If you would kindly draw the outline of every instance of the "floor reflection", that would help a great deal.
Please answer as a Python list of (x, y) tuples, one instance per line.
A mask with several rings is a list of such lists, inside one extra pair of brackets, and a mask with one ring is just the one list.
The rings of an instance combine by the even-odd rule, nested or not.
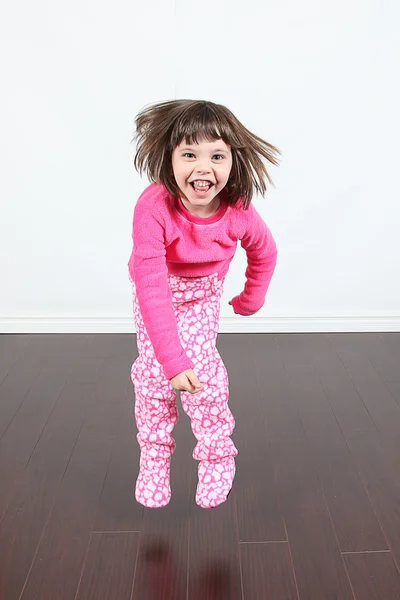
[(146, 572), (146, 600), (232, 600), (232, 581), (240, 580), (237, 574), (233, 574), (229, 563), (219, 559), (209, 560), (199, 565), (190, 565), (191, 584), (188, 597), (178, 598), (173, 588), (176, 580), (182, 578), (182, 573), (178, 573), (180, 568), (186, 569), (186, 560), (184, 565), (180, 565), (176, 558), (170, 545), (162, 540), (141, 547), (143, 566)]

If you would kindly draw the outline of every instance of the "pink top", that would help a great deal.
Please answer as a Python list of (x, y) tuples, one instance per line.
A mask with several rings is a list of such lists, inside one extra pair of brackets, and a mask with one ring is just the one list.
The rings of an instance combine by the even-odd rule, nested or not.
[(212, 216), (204, 218), (193, 215), (185, 207), (180, 199), (172, 197), (164, 186), (152, 183), (140, 195), (134, 210), (133, 229), (133, 250), (128, 264), (130, 276), (136, 287), (136, 292), (143, 320), (158, 361), (162, 366), (165, 376), (169, 379), (194, 366), (181, 345), (168, 282), (168, 274), (183, 276), (204, 276), (217, 273), (221, 280), (226, 274), (239, 240), (247, 255), (246, 283), (243, 292), (231, 300), (235, 314), (252, 315), (263, 306), (267, 290), (275, 268), (277, 253), (276, 244), (266, 224), (252, 204), (246, 211), (241, 204), (229, 206), (222, 196), (219, 208)]

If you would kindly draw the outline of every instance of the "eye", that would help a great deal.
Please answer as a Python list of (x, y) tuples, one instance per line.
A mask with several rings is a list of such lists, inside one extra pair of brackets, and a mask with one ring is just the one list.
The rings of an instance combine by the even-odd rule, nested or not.
[(214, 159), (216, 157), (220, 157), (222, 159), (226, 158), (224, 156), (220, 154), (216, 154), (215, 156), (214, 154)]
[(183, 154), (183, 157), (187, 157), (191, 158), (195, 155), (193, 153), (187, 152)]

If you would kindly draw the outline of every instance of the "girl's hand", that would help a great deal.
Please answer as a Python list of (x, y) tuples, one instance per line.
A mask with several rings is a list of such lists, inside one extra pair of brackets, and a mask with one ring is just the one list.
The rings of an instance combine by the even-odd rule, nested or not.
[(185, 371), (172, 378), (170, 381), (173, 388), (178, 391), (186, 391), (192, 394), (200, 392), (203, 388), (203, 386), (198, 379), (192, 368)]

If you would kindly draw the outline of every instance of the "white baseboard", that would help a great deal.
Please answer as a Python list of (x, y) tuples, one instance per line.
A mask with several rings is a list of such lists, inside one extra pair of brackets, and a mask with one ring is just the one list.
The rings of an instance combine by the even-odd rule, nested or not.
[[(221, 318), (219, 332), (224, 333), (298, 333), (349, 332), (400, 332), (400, 316), (346, 317), (291, 317), (273, 318), (245, 317), (235, 316), (237, 317)], [(9, 318), (0, 318), (0, 333), (7, 334), (25, 333), (29, 334), (42, 333), (134, 333), (133, 318), (84, 317), (11, 317)]]

